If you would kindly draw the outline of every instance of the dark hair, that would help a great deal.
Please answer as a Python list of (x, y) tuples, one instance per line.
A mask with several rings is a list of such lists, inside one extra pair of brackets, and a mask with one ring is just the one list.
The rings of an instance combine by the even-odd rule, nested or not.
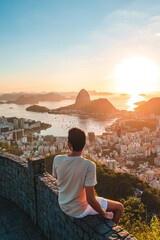
[(84, 131), (80, 130), (82, 129), (75, 128), (73, 128), (69, 130), (68, 135), (68, 142), (72, 145), (73, 149), (73, 151), (82, 151), (83, 147), (84, 148), (86, 140), (86, 137)]

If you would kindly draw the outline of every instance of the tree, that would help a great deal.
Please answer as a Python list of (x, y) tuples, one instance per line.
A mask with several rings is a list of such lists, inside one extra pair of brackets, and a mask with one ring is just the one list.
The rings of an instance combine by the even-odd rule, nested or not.
[[(159, 211), (160, 201), (159, 195), (157, 191), (151, 188), (146, 188), (146, 190), (145, 188), (141, 197), (142, 202), (146, 205), (147, 205), (147, 209), (149, 213), (153, 213), (152, 214), (157, 212)], [(154, 199), (153, 197), (154, 195)], [(154, 205), (154, 209), (153, 207)]]
[(149, 226), (146, 225), (144, 231), (140, 231), (136, 233), (135, 232), (135, 237), (137, 237), (137, 239), (144, 240), (160, 240), (160, 219), (157, 217), (156, 216), (152, 217), (152, 218)]
[(131, 197), (130, 196), (127, 200), (123, 199), (120, 201), (124, 204), (125, 210), (125, 211), (120, 221), (120, 225), (121, 225), (128, 231), (132, 234), (138, 239), (143, 240), (160, 240), (160, 220), (157, 216), (153, 216), (149, 224), (146, 223), (145, 212), (145, 208), (143, 203), (141, 203), (140, 199)]
[(122, 204), (123, 203), (125, 210), (121, 219), (120, 224), (131, 233), (134, 235), (138, 232), (144, 231), (144, 230), (146, 226), (145, 221), (144, 223), (145, 217), (145, 208), (143, 204), (144, 203), (141, 203), (140, 199), (132, 197), (130, 197), (126, 199), (121, 199)]

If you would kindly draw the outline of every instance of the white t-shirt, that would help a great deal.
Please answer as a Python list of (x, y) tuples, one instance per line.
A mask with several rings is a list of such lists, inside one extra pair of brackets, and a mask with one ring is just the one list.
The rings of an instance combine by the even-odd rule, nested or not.
[(58, 180), (59, 194), (59, 204), (61, 208), (66, 214), (70, 216), (75, 217), (81, 214), (87, 208), (88, 204), (86, 197), (85, 186), (94, 186), (97, 184), (96, 175), (96, 167), (95, 163), (91, 162), (91, 161), (80, 156), (57, 155), (54, 159), (52, 173)]

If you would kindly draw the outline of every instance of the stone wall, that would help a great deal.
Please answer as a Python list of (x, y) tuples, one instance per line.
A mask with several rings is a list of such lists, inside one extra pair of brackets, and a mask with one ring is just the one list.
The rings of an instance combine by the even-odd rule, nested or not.
[(12, 155), (0, 154), (0, 195), (14, 202), (27, 213), (30, 215), (33, 222), (37, 224), (47, 238), (53, 240), (90, 240), (119, 239), (134, 240), (136, 239), (119, 226), (115, 226), (113, 222), (105, 219), (98, 215), (96, 216), (88, 216), (82, 219), (75, 219), (67, 216), (61, 211), (58, 205), (58, 190), (56, 186), (56, 179), (45, 171), (44, 166), (44, 159), (33, 159), (26, 162), (18, 157)]
[(1, 153), (0, 158), (0, 196), (4, 197), (10, 200), (15, 203), (19, 206), (30, 215), (33, 221), (35, 221), (35, 200), (34, 185), (34, 181), (32, 181), (29, 170), (28, 163), (28, 162), (21, 159), (13, 155), (2, 155)]

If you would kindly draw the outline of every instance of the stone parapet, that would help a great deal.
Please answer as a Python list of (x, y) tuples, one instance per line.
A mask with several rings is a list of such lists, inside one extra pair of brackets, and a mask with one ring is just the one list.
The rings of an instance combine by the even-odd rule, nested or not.
[(0, 195), (10, 200), (15, 203), (27, 213), (29, 214), (33, 222), (37, 224), (48, 240), (93, 240), (116, 239), (135, 240), (137, 239), (119, 226), (117, 226), (111, 221), (105, 219), (98, 215), (94, 216), (88, 216), (82, 219), (76, 219), (68, 216), (61, 211), (58, 204), (58, 189), (56, 185), (57, 180), (52, 176), (46, 172), (45, 173), (44, 159), (31, 159), (27, 161), (12, 155), (0, 154)]
[(34, 185), (34, 181), (31, 177), (28, 167), (28, 162), (16, 156), (8, 154), (0, 154), (0, 196), (4, 197), (10, 200), (16, 204), (30, 215), (33, 221), (35, 221), (35, 215), (34, 217), (35, 209), (35, 198)]

